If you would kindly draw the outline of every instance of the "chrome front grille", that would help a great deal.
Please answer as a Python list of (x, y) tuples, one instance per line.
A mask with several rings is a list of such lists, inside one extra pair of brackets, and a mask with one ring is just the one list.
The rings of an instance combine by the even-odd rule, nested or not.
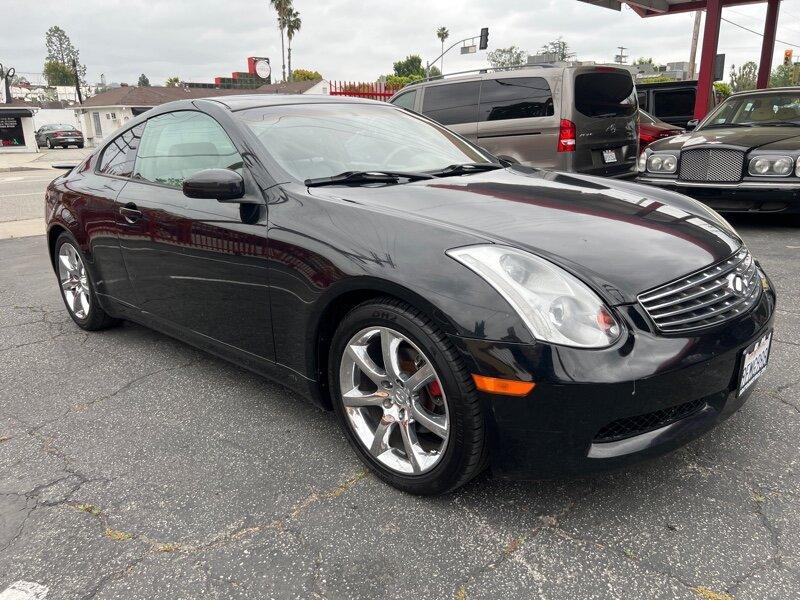
[(739, 182), (742, 177), (744, 162), (744, 152), (735, 150), (710, 148), (687, 149), (681, 152), (680, 161), (679, 179), (687, 181), (704, 182)]
[(718, 324), (740, 315), (753, 307), (760, 296), (761, 282), (756, 265), (747, 249), (743, 248), (727, 260), (639, 295), (638, 300), (659, 331), (669, 333), (690, 331)]

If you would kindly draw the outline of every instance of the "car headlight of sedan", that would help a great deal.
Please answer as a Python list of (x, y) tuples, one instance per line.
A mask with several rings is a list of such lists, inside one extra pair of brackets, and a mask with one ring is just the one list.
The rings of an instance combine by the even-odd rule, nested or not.
[(600, 298), (585, 284), (563, 269), (544, 259), (524, 251), (504, 246), (491, 244), (464, 247), (448, 250), (447, 254), (473, 271), (496, 289), (516, 311), (536, 340), (568, 346), (587, 348), (607, 347), (619, 338), (622, 328)]
[(676, 172), (678, 163), (677, 156), (673, 154), (663, 153), (652, 153), (647, 159), (647, 171), (653, 173), (671, 174)]
[(789, 176), (796, 167), (794, 159), (788, 156), (776, 156), (765, 155), (761, 156), (755, 156), (750, 159), (748, 169), (748, 173), (752, 176)]

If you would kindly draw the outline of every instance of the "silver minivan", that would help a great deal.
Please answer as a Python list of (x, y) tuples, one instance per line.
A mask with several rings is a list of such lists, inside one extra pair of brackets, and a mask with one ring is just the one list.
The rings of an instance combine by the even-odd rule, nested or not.
[(638, 150), (637, 121), (638, 108), (637, 97), (632, 76), (627, 70), (610, 66), (566, 66), (538, 65), (506, 70), (483, 70), (477, 73), (436, 78), (407, 86), (392, 97), (390, 102), (428, 116), (498, 156), (512, 159), (529, 166), (611, 177), (634, 176)]

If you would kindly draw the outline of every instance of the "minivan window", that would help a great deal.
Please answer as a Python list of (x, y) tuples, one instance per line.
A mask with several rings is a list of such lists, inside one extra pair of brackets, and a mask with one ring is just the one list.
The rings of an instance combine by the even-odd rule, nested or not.
[(691, 89), (686, 89), (682, 90), (660, 90), (654, 92), (654, 113), (659, 117), (677, 117), (693, 115), (696, 95), (695, 91)]
[(400, 107), (413, 110), (414, 108), (417, 92), (415, 90), (403, 94), (394, 99), (391, 103)]
[(425, 89), (423, 100), (422, 113), (444, 125), (467, 123), (475, 123), (477, 116), (478, 99), (480, 83), (480, 81), (446, 84), (429, 87)]
[(139, 144), (145, 125), (140, 124), (135, 127), (126, 131), (114, 139), (105, 149), (101, 157), (98, 169), (101, 174), (123, 177), (130, 177), (133, 169), (135, 151)]
[(576, 75), (574, 92), (576, 109), (585, 116), (598, 118), (630, 116), (634, 115), (638, 107), (635, 87), (630, 74), (624, 73), (604, 72), (600, 71)]
[(173, 187), (180, 188), (185, 179), (202, 170), (213, 168), (237, 170), (242, 168), (242, 159), (224, 129), (211, 117), (202, 113), (191, 111), (180, 111), (157, 116), (148, 120), (136, 159), (134, 174), (136, 178)]
[(482, 82), (478, 120), (487, 121), (552, 116), (554, 112), (552, 93), (546, 80), (539, 77), (522, 77), (518, 78), (487, 79)]

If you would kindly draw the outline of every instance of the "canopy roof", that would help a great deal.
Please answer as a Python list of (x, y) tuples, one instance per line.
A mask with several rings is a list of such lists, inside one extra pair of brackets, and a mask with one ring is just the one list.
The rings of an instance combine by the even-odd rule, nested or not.
[[(705, 10), (708, 4), (707, 0), (581, 0), (581, 1), (598, 6), (620, 11), (622, 4), (627, 4), (638, 14), (642, 17), (649, 17), (667, 14), (673, 14), (701, 10)], [(720, 5), (725, 6), (731, 6), (758, 3), (766, 0), (721, 0)]]

